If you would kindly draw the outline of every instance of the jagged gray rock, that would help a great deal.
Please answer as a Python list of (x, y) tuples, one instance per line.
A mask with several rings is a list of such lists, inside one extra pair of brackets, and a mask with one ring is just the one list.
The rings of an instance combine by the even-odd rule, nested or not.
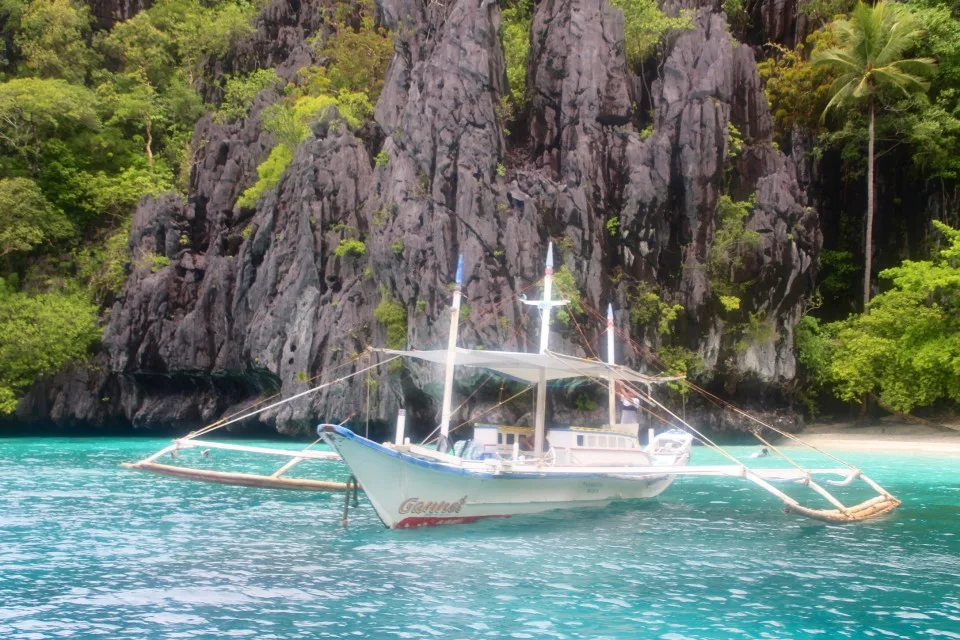
[[(617, 323), (653, 350), (662, 344), (651, 326), (630, 327), (630, 288), (643, 281), (655, 286), (663, 299), (685, 307), (671, 340), (698, 353), (715, 382), (761, 406), (794, 378), (792, 331), (811, 283), (820, 237), (815, 213), (807, 207), (793, 164), (773, 147), (770, 118), (750, 48), (732, 42), (724, 18), (710, 6), (695, 10), (693, 29), (672, 36), (659, 78), (651, 86), (653, 134), (640, 135), (647, 115), (636, 113), (638, 84), (624, 61), (622, 15), (603, 0), (545, 0), (535, 5), (529, 66), (529, 138), (519, 149), (507, 144), (496, 107), (506, 88), (498, 6), (486, 0), (451, 0), (447, 3), (381, 0), (378, 18), (395, 32), (395, 51), (375, 116), (379, 131), (352, 132), (329, 120), (317, 124), (277, 187), (248, 212), (234, 205), (273, 143), (256, 116), (275, 96), (263, 93), (246, 123), (222, 126), (204, 117), (193, 136), (199, 150), (188, 199), (147, 199), (138, 207), (130, 237), (137, 265), (113, 310), (95, 367), (66, 372), (34, 388), (20, 415), (44, 415), (59, 423), (126, 421), (138, 426), (199, 425), (275, 389), (287, 397), (307, 387), (306, 378), (356, 372), (369, 358), (354, 359), (369, 344), (384, 344), (386, 331), (373, 317), (381, 301), (399, 301), (406, 315), (406, 343), (427, 349), (446, 343), (448, 288), (458, 253), (465, 255), (467, 314), (461, 345), (533, 349), (536, 319), (512, 298), (540, 279), (546, 242), (553, 239), (588, 308), (616, 301)], [(367, 391), (372, 389), (373, 417), (388, 420), (400, 403), (413, 410), (415, 425), (433, 425), (439, 377), (434, 369), (409, 364), (402, 373), (374, 372), (260, 417), (283, 431), (305, 430), (319, 418), (341, 419), (366, 412)], [(740, 199), (755, 192), (757, 204), (747, 223), (762, 239), (735, 274), (747, 286), (743, 313), (765, 314), (776, 339), (750, 342), (720, 316), (705, 266), (716, 231), (718, 198), (727, 190)], [(319, 3), (273, 1), (258, 19), (258, 31), (230, 60), (212, 61), (214, 74), (275, 65), (286, 78), (313, 59), (304, 40), (324, 27)], [(603, 325), (584, 315), (585, 345), (576, 326), (559, 326), (552, 347), (590, 356)], [(506, 394), (503, 388), (478, 394), (460, 416), (477, 415)], [(364, 257), (334, 255), (339, 242), (348, 237), (365, 240)], [(727, 126), (732, 123), (743, 134), (743, 150), (734, 158)], [(518, 421), (527, 409), (518, 406), (485, 416)], [(626, 348), (619, 356), (643, 367), (638, 353)], [(171, 263), (156, 270), (150, 255), (164, 255)], [(374, 167), (380, 141), (389, 161)], [(615, 236), (606, 227), (614, 217), (620, 222)]]
[(86, 0), (99, 29), (109, 29), (116, 23), (129, 19), (141, 11), (153, 5), (153, 0)]

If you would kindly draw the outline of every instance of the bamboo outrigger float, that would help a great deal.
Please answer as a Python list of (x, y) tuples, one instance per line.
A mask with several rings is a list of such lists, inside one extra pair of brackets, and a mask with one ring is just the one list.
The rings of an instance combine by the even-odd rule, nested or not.
[[(263, 447), (255, 447), (188, 438), (183, 438), (145, 459), (134, 463), (122, 463), (123, 468), (154, 473), (184, 479), (228, 485), (261, 488), (321, 491), (347, 491), (347, 483), (283, 477), (285, 473), (304, 460), (340, 460), (340, 455), (333, 453), (306, 449), (298, 451)], [(200, 447), (286, 457), (291, 459), (270, 476), (256, 474), (218, 471), (164, 464), (153, 461), (164, 455), (187, 449)]]
[[(317, 434), (338, 453), (311, 450), (312, 444), (302, 450), (256, 447), (197, 439), (202, 435), (271, 409), (375, 368), (375, 364), (255, 410), (225, 419), (189, 435), (141, 461), (123, 465), (127, 468), (192, 480), (249, 487), (348, 492), (344, 523), (351, 489), (356, 494), (358, 480), (384, 524), (391, 528), (472, 522), (480, 518), (501, 517), (576, 507), (601, 507), (618, 500), (656, 497), (679, 476), (744, 478), (782, 501), (783, 511), (830, 523), (852, 523), (884, 515), (900, 506), (900, 501), (854, 466), (728, 404), (679, 376), (649, 376), (615, 364), (613, 310), (607, 310), (607, 361), (574, 357), (548, 349), (551, 310), (568, 302), (551, 298), (553, 247), (549, 247), (541, 301), (525, 301), (541, 311), (540, 351), (535, 353), (470, 350), (456, 346), (462, 278), (462, 261), (458, 264), (447, 349), (432, 351), (373, 350), (395, 358), (406, 357), (446, 365), (437, 449), (409, 443), (401, 411), (394, 442), (378, 444), (339, 425), (320, 424)], [(530, 384), (526, 389), (486, 410), (494, 409), (536, 386), (535, 427), (475, 426), (473, 438), (451, 452), (449, 434), (467, 422), (451, 428), (453, 381), (456, 367), (480, 368)], [(652, 396), (652, 385), (679, 381), (711, 400), (754, 421), (760, 427), (754, 436), (793, 468), (756, 469), (737, 459)], [(608, 388), (609, 424), (602, 428), (545, 428), (547, 381), (583, 377)], [(289, 458), (272, 476), (198, 469), (157, 462), (160, 457), (199, 447)], [(671, 426), (671, 430), (649, 438), (646, 447), (640, 445), (639, 423), (620, 424), (615, 417), (617, 395)], [(352, 475), (346, 483), (284, 477), (289, 470), (306, 460), (343, 461)], [(805, 468), (759, 434), (764, 428), (810, 449), (839, 464), (832, 468)], [(877, 494), (849, 508), (824, 486), (848, 487), (859, 479)], [(791, 483), (809, 488), (833, 508), (806, 507), (772, 483)], [(693, 439), (728, 459), (731, 464), (702, 466), (688, 464)], [(525, 451), (519, 445), (528, 433), (534, 437)]]

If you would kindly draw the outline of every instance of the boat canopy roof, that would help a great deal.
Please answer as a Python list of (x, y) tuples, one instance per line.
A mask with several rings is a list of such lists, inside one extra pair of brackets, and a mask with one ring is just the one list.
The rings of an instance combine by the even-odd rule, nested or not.
[[(586, 359), (549, 351), (537, 353), (474, 350), (455, 348), (454, 355), (454, 365), (488, 369), (521, 380), (533, 383), (539, 381), (542, 369), (547, 380), (551, 380), (584, 377), (611, 379), (651, 384), (680, 380), (685, 376), (649, 376), (620, 365), (612, 365), (596, 360)], [(415, 358), (444, 365), (448, 358), (449, 350), (403, 350), (377, 349), (383, 353)]]

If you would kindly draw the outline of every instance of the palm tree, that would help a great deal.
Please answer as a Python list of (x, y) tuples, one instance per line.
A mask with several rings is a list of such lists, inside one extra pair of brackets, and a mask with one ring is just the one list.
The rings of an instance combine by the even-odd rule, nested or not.
[(873, 220), (874, 214), (874, 170), (875, 114), (878, 92), (885, 88), (897, 90), (908, 96), (912, 92), (925, 92), (930, 85), (922, 78), (935, 72), (936, 62), (927, 58), (902, 58), (903, 54), (914, 47), (920, 40), (922, 32), (915, 18), (900, 5), (881, 1), (872, 6), (859, 1), (850, 18), (833, 23), (836, 47), (813, 53), (812, 64), (828, 67), (840, 74), (831, 87), (832, 96), (823, 113), (824, 118), (834, 109), (866, 103), (869, 115), (868, 170), (868, 194), (865, 247), (864, 312), (867, 312), (870, 295)]

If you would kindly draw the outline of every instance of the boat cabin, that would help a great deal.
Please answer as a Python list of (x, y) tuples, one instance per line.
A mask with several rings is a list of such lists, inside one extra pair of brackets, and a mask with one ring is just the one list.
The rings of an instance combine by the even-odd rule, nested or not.
[[(555, 458), (555, 464), (624, 465), (649, 464), (649, 457), (637, 438), (637, 424), (627, 425), (617, 424), (614, 429), (579, 426), (555, 427), (547, 431), (548, 454)], [(476, 424), (474, 428), (474, 435), (472, 443), (472, 457), (479, 459), (486, 457), (498, 457), (502, 459), (513, 459), (532, 456), (534, 428), (508, 425)], [(465, 444), (463, 451), (469, 455), (470, 451)]]

